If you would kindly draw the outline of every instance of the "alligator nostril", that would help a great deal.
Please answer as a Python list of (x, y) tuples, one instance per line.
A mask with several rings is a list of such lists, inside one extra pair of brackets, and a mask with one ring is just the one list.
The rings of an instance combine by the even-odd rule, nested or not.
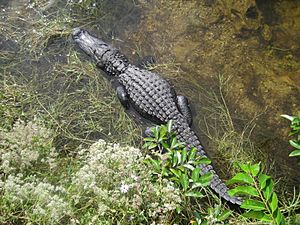
[(73, 31), (73, 38), (78, 37), (80, 34), (81, 32), (82, 34), (82, 30), (79, 28), (74, 28)]

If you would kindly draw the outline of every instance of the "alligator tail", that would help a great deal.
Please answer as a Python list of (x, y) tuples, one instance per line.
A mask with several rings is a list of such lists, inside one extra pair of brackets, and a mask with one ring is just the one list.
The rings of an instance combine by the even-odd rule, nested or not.
[[(190, 149), (194, 147), (197, 148), (199, 156), (207, 157), (203, 147), (200, 142), (198, 137), (196, 135), (191, 129), (188, 125), (184, 118), (180, 115), (174, 120), (173, 121), (172, 125), (172, 129), (177, 135), (178, 140), (183, 143), (185, 143), (186, 147)], [(242, 201), (242, 199), (238, 197), (233, 197), (229, 196), (228, 191), (229, 189), (219, 177), (214, 169), (212, 165), (201, 164), (199, 166), (201, 170), (200, 171), (201, 175), (203, 175), (209, 172), (213, 173), (213, 177), (210, 183), (210, 187), (218, 194), (227, 201), (228, 201), (234, 204), (241, 205)]]

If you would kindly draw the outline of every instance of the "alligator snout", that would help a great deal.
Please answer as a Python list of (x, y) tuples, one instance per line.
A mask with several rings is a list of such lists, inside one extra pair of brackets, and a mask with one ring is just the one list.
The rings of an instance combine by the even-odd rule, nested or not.
[(75, 39), (80, 37), (80, 35), (85, 31), (79, 28), (74, 28), (72, 34), (73, 38)]

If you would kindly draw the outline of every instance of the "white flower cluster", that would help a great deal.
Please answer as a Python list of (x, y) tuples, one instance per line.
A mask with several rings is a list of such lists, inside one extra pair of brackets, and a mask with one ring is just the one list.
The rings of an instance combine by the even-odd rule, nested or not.
[(135, 219), (129, 212), (136, 215), (143, 215), (154, 220), (163, 221), (167, 221), (170, 212), (174, 211), (180, 204), (181, 200), (179, 191), (173, 187), (169, 181), (163, 180), (157, 183), (151, 181), (151, 169), (143, 163), (144, 158), (140, 150), (129, 146), (122, 147), (117, 144), (106, 143), (104, 140), (100, 140), (88, 149), (84, 149), (79, 152), (79, 156), (83, 162), (82, 166), (73, 178), (73, 184), (78, 193), (86, 193), (93, 194), (95, 202), (97, 202), (99, 216), (107, 217), (121, 213), (128, 213), (128, 215), (121, 215), (119, 217)]
[(174, 188), (173, 184), (169, 181), (165, 179), (161, 180), (161, 184), (160, 188), (155, 191), (159, 191), (159, 192), (155, 194), (160, 197), (160, 201), (152, 203), (150, 208), (149, 209), (149, 216), (153, 218), (159, 218), (160, 223), (167, 223), (169, 218), (168, 217), (168, 212), (172, 212), (173, 211), (179, 206), (181, 202), (180, 193), (178, 189)]
[(49, 222), (58, 222), (62, 217), (66, 215), (70, 215), (70, 209), (69, 205), (61, 196), (65, 195), (66, 191), (63, 187), (59, 186), (54, 186), (46, 182), (42, 182), (34, 177), (27, 177), (26, 179), (31, 181), (25, 182), (22, 174), (15, 175), (9, 175), (5, 181), (0, 183), (0, 188), (3, 192), (3, 197), (10, 200), (11, 205), (18, 207), (18, 206), (23, 208), (27, 206), (30, 210), (26, 212), (38, 218), (42, 218), (45, 219)]
[[(4, 133), (1, 138), (0, 155), (1, 170), (6, 171), (0, 175), (0, 186), (1, 198), (6, 199), (9, 204), (0, 200), (0, 206), (11, 207), (6, 216), (8, 222), (11, 218), (10, 216), (21, 210), (22, 214), (30, 221), (41, 223), (53, 224), (65, 221), (75, 224), (86, 216), (85, 224), (113, 224), (117, 221), (125, 225), (129, 220), (137, 224), (142, 224), (146, 221), (154, 221), (165, 224), (169, 221), (172, 213), (181, 203), (180, 193), (169, 181), (162, 179), (155, 182), (151, 179), (152, 169), (144, 163), (144, 157), (140, 150), (129, 146), (122, 147), (117, 144), (106, 143), (104, 140), (100, 140), (88, 148), (80, 150), (77, 155), (69, 159), (60, 159), (47, 142), (51, 142), (51, 135), (48, 130), (39, 127), (33, 123), (26, 124), (19, 121), (11, 131)], [(75, 164), (66, 169), (55, 166), (53, 170), (54, 174), (50, 173), (56, 161), (67, 167), (64, 160), (69, 160)], [(59, 184), (54, 185), (52, 181), (59, 180)], [(4, 158), (9, 163), (3, 164)]]
[(30, 168), (34, 163), (36, 163), (43, 158), (41, 156), (51, 153), (48, 159), (52, 166), (54, 166), (54, 163), (51, 159), (56, 156), (55, 150), (51, 147), (52, 139), (52, 131), (34, 122), (30, 122), (26, 123), (20, 120), (18, 120), (14, 125), (11, 131), (0, 131), (0, 171), (3, 171), (5, 173), (9, 173), (18, 171), (22, 171), (26, 168)]

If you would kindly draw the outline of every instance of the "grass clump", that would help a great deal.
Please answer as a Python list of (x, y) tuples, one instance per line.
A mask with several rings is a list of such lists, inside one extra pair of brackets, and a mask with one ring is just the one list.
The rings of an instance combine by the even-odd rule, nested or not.
[(218, 80), (217, 91), (211, 91), (203, 90), (202, 101), (205, 101), (203, 109), (204, 113), (204, 124), (199, 127), (204, 127), (207, 129), (203, 129), (204, 134), (209, 138), (210, 142), (208, 148), (213, 149), (217, 155), (217, 156), (221, 158), (220, 163), (226, 168), (227, 174), (235, 174), (239, 169), (235, 166), (235, 162), (245, 163), (249, 162), (261, 161), (265, 164), (266, 158), (265, 153), (261, 151), (258, 147), (254, 145), (250, 138), (255, 125), (253, 122), (255, 118), (244, 126), (240, 131), (235, 124), (226, 100), (226, 90), (230, 78), (225, 79), (222, 75), (219, 75)]

